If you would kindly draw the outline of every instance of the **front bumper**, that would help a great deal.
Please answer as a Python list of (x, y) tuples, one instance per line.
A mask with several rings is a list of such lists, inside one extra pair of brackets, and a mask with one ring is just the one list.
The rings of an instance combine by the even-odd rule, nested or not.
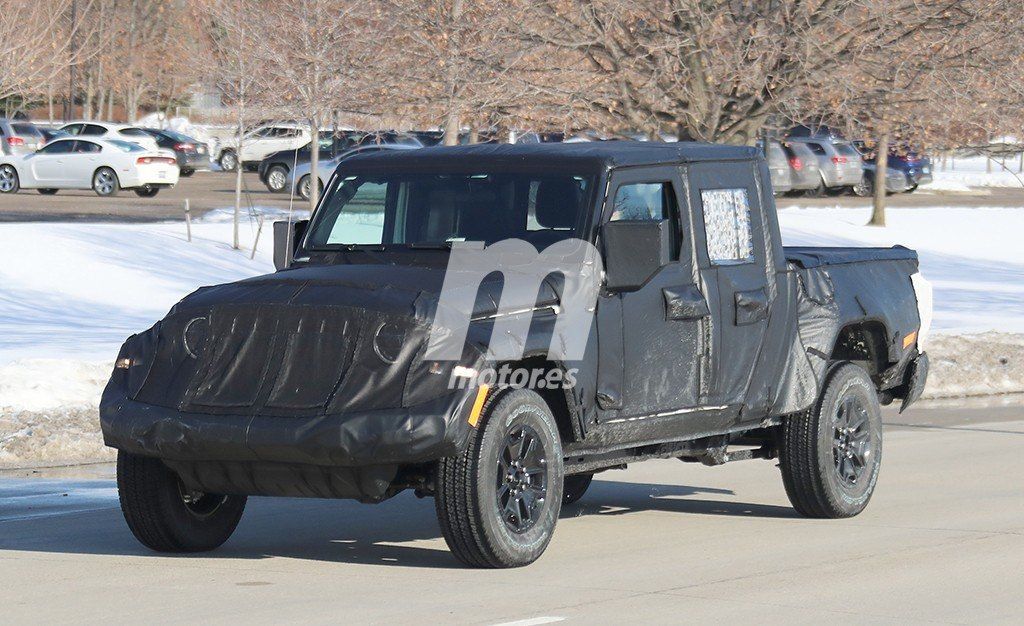
[(192, 413), (143, 403), (129, 399), (123, 383), (116, 374), (105, 389), (100, 406), (100, 423), (106, 445), (130, 453), (172, 461), (195, 462), (266, 462), (317, 466), (346, 467), (411, 464), (430, 461), (454, 454), (463, 447), (470, 431), (468, 415), (473, 390), (459, 390), (436, 399), (406, 408), (380, 409), (318, 416), (310, 418)]

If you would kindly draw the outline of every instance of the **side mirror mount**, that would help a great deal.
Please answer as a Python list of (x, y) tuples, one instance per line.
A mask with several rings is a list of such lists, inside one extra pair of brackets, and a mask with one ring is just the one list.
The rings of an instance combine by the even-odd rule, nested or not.
[(648, 220), (613, 221), (603, 225), (601, 233), (604, 251), (604, 264), (606, 275), (606, 288), (612, 292), (634, 291), (643, 286), (651, 276), (670, 261), (670, 224), (668, 220), (653, 221)]
[(274, 251), (273, 258), (275, 267), (278, 271), (289, 268), (292, 264), (295, 254), (309, 224), (308, 219), (295, 222), (279, 221), (273, 224)]

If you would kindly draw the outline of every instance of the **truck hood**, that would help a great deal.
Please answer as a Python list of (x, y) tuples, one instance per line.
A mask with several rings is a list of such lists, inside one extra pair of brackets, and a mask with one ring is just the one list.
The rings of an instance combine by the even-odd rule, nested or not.
[[(422, 357), (445, 278), (445, 269), (388, 265), (336, 265), (298, 268), (223, 285), (202, 288), (181, 301), (153, 329), (128, 339), (118, 363), (127, 363), (131, 373), (127, 396), (140, 402), (196, 413), (301, 417), (410, 406), (450, 393), (448, 385), (455, 362), (427, 363)], [(473, 317), (496, 313), (501, 289), (501, 276), (488, 277), (478, 291)], [(537, 304), (557, 301), (557, 281), (550, 279), (542, 284)], [(475, 364), (482, 350), (467, 343), (461, 362)], [(476, 285), (455, 281), (459, 289), (475, 289)]]

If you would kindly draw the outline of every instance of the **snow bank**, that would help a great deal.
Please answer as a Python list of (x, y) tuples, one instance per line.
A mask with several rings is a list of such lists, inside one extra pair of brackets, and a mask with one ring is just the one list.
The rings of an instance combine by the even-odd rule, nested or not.
[(942, 170), (940, 158), (933, 158), (933, 182), (919, 187), (923, 190), (935, 190), (961, 192), (970, 191), (974, 188), (1009, 187), (1024, 188), (1024, 174), (1018, 173), (1019, 161), (1017, 156), (1007, 158), (1005, 170), (999, 158), (992, 162), (990, 173), (986, 157), (980, 156), (958, 158), (948, 161), (946, 169)]
[(929, 353), (931, 369), (924, 398), (934, 398), (1016, 393), (1024, 393), (1024, 335), (997, 333), (993, 332), (968, 336), (935, 336), (930, 340)]

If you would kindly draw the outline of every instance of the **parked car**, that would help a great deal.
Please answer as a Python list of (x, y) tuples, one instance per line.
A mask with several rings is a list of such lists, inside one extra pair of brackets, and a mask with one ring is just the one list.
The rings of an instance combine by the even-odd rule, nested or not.
[(259, 126), (245, 134), (242, 139), (242, 149), (239, 155), (238, 140), (234, 137), (218, 147), (212, 159), (225, 171), (233, 171), (241, 164), (245, 169), (257, 170), (260, 162), (271, 154), (286, 150), (295, 150), (311, 142), (311, 136), (307, 126), (293, 123), (273, 123)]
[[(338, 154), (333, 158), (318, 162), (318, 177), (319, 189), (321, 193), (340, 162), (349, 158), (362, 154), (367, 154), (383, 150), (413, 150), (419, 147), (407, 144), (370, 144), (352, 147)], [(312, 179), (310, 173), (312, 163), (308, 161), (296, 167), (294, 171), (288, 175), (287, 188), (294, 184), (294, 193), (306, 201), (310, 198)]]
[(783, 141), (782, 145), (788, 160), (792, 180), (791, 191), (796, 192), (805, 192), (809, 190), (816, 190), (821, 184), (821, 175), (818, 164), (818, 160), (809, 147), (801, 142), (793, 142)]
[[(883, 437), (880, 404), (902, 399), (904, 408), (919, 398), (926, 380), (927, 284), (919, 275), (917, 253), (906, 248), (783, 248), (765, 160), (757, 148), (687, 143), (606, 142), (578, 144), (490, 145), (378, 151), (342, 162), (310, 222), (274, 224), (276, 274), (201, 289), (177, 303), (162, 321), (125, 341), (98, 409), (105, 444), (118, 450), (117, 481), (124, 518), (139, 542), (162, 553), (213, 550), (232, 536), (250, 495), (347, 498), (376, 503), (409, 489), (434, 499), (440, 528), (455, 557), (471, 568), (529, 565), (545, 551), (563, 506), (583, 497), (595, 473), (658, 457), (715, 465), (746, 459), (778, 459), (786, 492), (797, 513), (810, 518), (852, 518), (866, 507), (878, 483)], [(556, 257), (490, 257), (471, 268), (449, 269), (454, 242), (478, 242), (459, 251), (493, 249), (512, 238), (539, 250), (591, 250), (598, 255), (544, 274)], [(588, 320), (578, 357), (569, 362), (548, 355), (565, 339), (562, 316), (571, 312)], [(449, 338), (452, 357), (441, 361), (427, 354), (430, 337)], [(576, 298), (579, 272), (599, 281), (590, 298)], [(506, 367), (539, 382), (498, 382)], [(500, 347), (523, 350), (522, 357), (488, 359)], [(470, 296), (461, 316), (451, 306), (461, 294)]]
[(792, 127), (786, 134), (787, 137), (794, 137), (844, 140), (845, 137), (841, 130), (822, 124), (802, 124)]
[[(862, 197), (868, 197), (873, 196), (877, 177), (877, 165), (875, 160), (867, 161), (863, 162), (863, 176), (861, 182), (854, 186), (852, 190), (855, 195)], [(887, 194), (902, 193), (912, 189), (904, 172), (889, 166), (886, 170), (886, 177), (885, 186)]]
[(32, 153), (45, 143), (44, 136), (33, 123), (25, 121), (17, 121), (4, 118), (0, 118), (0, 153), (7, 155), (16, 155)]
[(801, 143), (809, 148), (816, 158), (820, 176), (819, 185), (806, 193), (812, 196), (823, 196), (826, 192), (835, 194), (850, 190), (863, 179), (863, 164), (860, 154), (850, 141), (821, 138), (797, 137), (788, 137), (787, 140), (792, 143)]
[(780, 142), (773, 140), (767, 141), (767, 148), (762, 140), (759, 144), (765, 154), (769, 170), (773, 191), (776, 196), (780, 196), (792, 189), (792, 174), (788, 158)]
[(145, 128), (141, 129), (154, 138), (160, 148), (171, 150), (175, 153), (181, 176), (188, 177), (197, 171), (208, 171), (211, 165), (209, 150), (206, 144), (188, 136), (169, 129), (157, 129)]
[(94, 138), (117, 139), (137, 144), (146, 149), (155, 151), (159, 149), (157, 141), (142, 128), (123, 124), (93, 121), (75, 122), (62, 126), (60, 130), (70, 135)]
[(21, 189), (36, 189), (44, 195), (52, 195), (63, 189), (92, 189), (100, 196), (113, 197), (122, 189), (131, 189), (141, 197), (154, 197), (161, 188), (171, 187), (178, 182), (179, 172), (174, 152), (159, 150), (150, 150), (129, 141), (91, 137), (86, 138), (76, 137), (56, 139), (31, 154), (0, 157), (0, 193), (15, 193)]
[[(887, 163), (887, 169), (900, 172), (905, 179), (904, 191), (909, 193), (917, 189), (920, 184), (926, 184), (932, 182), (933, 178), (932, 164), (930, 158), (916, 150), (908, 144), (898, 144), (890, 148)], [(864, 141), (853, 141), (855, 146), (861, 154), (866, 165), (869, 163), (874, 164), (876, 155), (873, 149), (873, 143)]]

